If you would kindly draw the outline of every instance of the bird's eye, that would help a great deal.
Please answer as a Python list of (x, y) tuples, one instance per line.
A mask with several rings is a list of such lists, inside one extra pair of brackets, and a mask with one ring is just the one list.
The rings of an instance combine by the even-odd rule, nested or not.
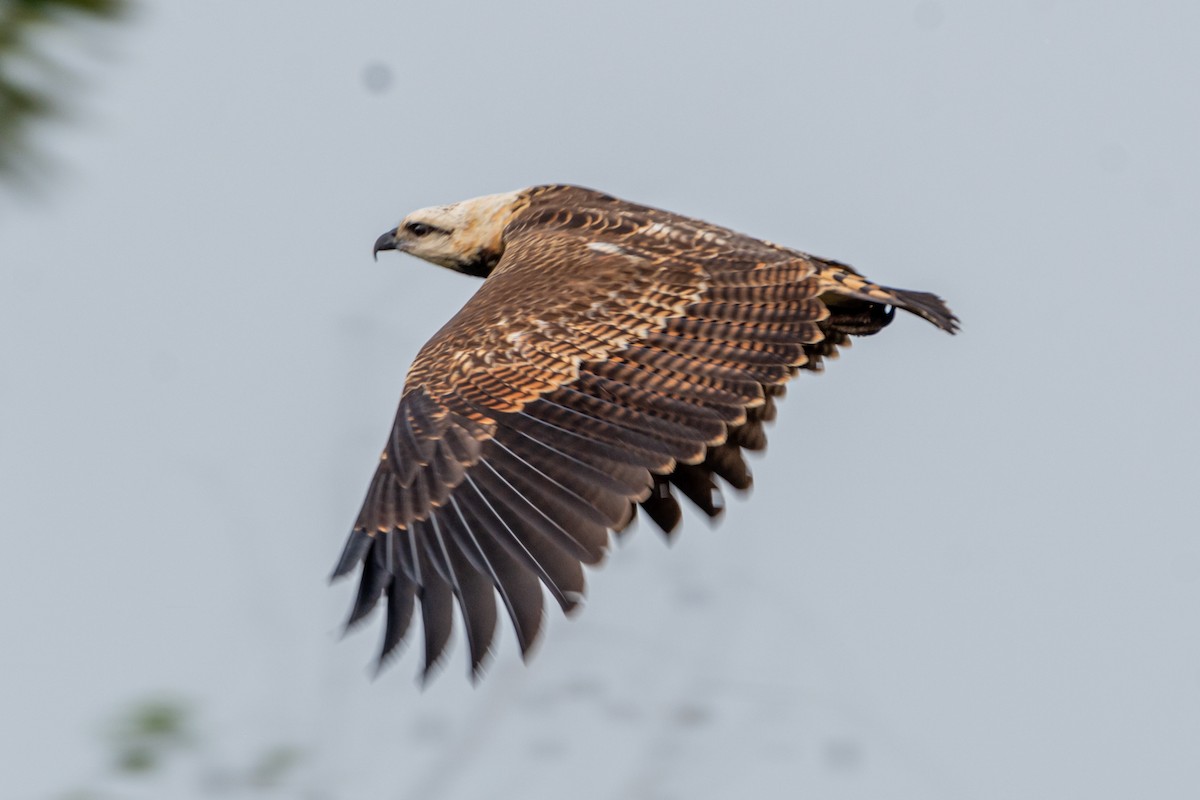
[(417, 237), (422, 237), (432, 232), (434, 230), (431, 226), (418, 222), (409, 222), (405, 227), (408, 232)]

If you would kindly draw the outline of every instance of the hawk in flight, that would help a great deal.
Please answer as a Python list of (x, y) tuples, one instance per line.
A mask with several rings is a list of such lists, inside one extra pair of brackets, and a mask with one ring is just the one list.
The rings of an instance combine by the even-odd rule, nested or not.
[(801, 369), (816, 371), (854, 336), (874, 334), (890, 323), (898, 307), (954, 334), (959, 322), (937, 295), (877, 285), (846, 265), (581, 187), (552, 184), (415, 211), (376, 241), (374, 250), (397, 250), (484, 280), (472, 298), (420, 351), (407, 376), (395, 421), (334, 577), (362, 568), (358, 592), (347, 625), (352, 627), (386, 597), (386, 620), (380, 663), (400, 644), (418, 612), (424, 632), (424, 678), (438, 662), (450, 638), (455, 600), (465, 628), (473, 677), (477, 677), (490, 651), (501, 601), (525, 656), (543, 624), (543, 585), (566, 613), (575, 609), (585, 590), (583, 567), (603, 560), (613, 531), (622, 531), (642, 511), (666, 534), (680, 523), (679, 493), (710, 517), (722, 513), (719, 480), (740, 491), (752, 484), (742, 451), (761, 450), (785, 383)]

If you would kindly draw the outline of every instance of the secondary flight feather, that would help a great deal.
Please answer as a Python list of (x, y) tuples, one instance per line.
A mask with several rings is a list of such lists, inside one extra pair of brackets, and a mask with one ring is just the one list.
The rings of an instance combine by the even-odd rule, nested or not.
[(384, 599), (386, 618), (380, 664), (401, 644), (419, 613), (424, 633), (423, 675), (427, 677), (446, 651), (456, 604), (465, 627), (472, 675), (478, 676), (490, 653), (498, 618), (497, 597), (510, 619), (523, 655), (529, 652), (542, 628), (544, 587), (566, 613), (575, 609), (585, 591), (583, 566), (601, 562), (613, 532), (625, 529), (641, 511), (668, 535), (680, 524), (680, 494), (711, 517), (721, 513), (720, 484), (744, 491), (752, 482), (742, 454), (765, 447), (764, 424), (773, 418), (786, 381), (802, 369), (816, 371), (854, 336), (876, 334), (902, 308), (953, 334), (959, 322), (937, 295), (878, 286), (849, 267), (700, 221), (573, 186), (552, 184), (415, 211), (377, 240), (374, 251), (397, 250), (485, 280), (469, 302), (422, 348), (409, 371), (394, 424), (334, 576), (362, 569), (348, 627), (361, 621)]

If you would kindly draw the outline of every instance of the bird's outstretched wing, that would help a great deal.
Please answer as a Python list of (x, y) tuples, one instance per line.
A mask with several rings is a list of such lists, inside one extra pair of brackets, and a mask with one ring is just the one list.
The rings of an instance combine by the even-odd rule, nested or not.
[(535, 189), (530, 206), (507, 226), (503, 258), (475, 295), (421, 350), (409, 373), (397, 417), (335, 577), (363, 565), (359, 590), (348, 624), (357, 623), (385, 596), (388, 609), (380, 663), (402, 642), (418, 607), (424, 627), (424, 675), (428, 675), (446, 648), (456, 599), (468, 639), (473, 676), (486, 661), (497, 621), (497, 594), (513, 624), (523, 655), (534, 645), (542, 622), (543, 584), (566, 612), (574, 608), (585, 590), (582, 566), (603, 560), (611, 531), (627, 527), (640, 505), (658, 526), (669, 533), (681, 518), (675, 488), (712, 517), (722, 510), (717, 477), (741, 491), (752, 482), (741, 451), (765, 447), (763, 423), (771, 419), (784, 382), (800, 368), (815, 368), (850, 336), (876, 332), (891, 319), (892, 306), (906, 308), (953, 332), (957, 321), (935, 296), (875, 286), (849, 268), (690, 219), (565, 186)]

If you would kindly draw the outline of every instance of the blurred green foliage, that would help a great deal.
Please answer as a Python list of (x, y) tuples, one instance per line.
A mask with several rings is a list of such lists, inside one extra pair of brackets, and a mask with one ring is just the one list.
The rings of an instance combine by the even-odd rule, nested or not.
[(57, 800), (124, 800), (133, 796), (144, 797), (150, 792), (157, 796), (177, 796), (182, 787), (190, 797), (215, 796), (303, 796), (296, 783), (296, 771), (303, 761), (303, 751), (291, 745), (280, 744), (268, 747), (234, 765), (225, 761), (203, 730), (199, 715), (190, 703), (171, 697), (150, 697), (132, 703), (106, 727), (102, 738), (107, 764), (105, 772), (91, 780), (89, 785), (57, 796)]
[(0, 0), (0, 179), (30, 179), (38, 154), (29, 141), (33, 124), (42, 119), (62, 114), (73, 75), (48, 51), (44, 34), (49, 31), (77, 25), (88, 20), (103, 21), (119, 19), (129, 8), (128, 0)]
[(113, 727), (109, 740), (114, 752), (114, 766), (120, 772), (128, 774), (147, 773), (159, 768), (167, 758), (186, 749), (197, 740), (191, 729), (191, 715), (187, 705), (177, 700), (151, 699), (133, 706)]

